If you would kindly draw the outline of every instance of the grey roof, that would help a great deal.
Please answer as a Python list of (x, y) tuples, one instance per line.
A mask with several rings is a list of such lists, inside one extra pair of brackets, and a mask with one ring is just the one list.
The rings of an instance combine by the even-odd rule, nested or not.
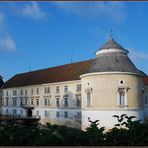
[(100, 55), (95, 59), (94, 60), (92, 63), (92, 64), (88, 70), (87, 73), (98, 72), (130, 72), (139, 74), (143, 74), (142, 72), (137, 69), (129, 58), (129, 57), (124, 54), (118, 53), (111, 53), (109, 54), (104, 54)]
[(105, 49), (109, 49), (112, 48), (125, 50), (122, 46), (117, 43), (113, 38), (110, 38), (99, 50)]
[[(128, 52), (126, 54), (121, 52), (108, 52), (101, 54), (97, 54), (97, 56), (92, 63), (87, 72), (87, 73), (100, 72), (129, 72), (138, 74), (145, 75), (143, 72), (137, 69), (130, 59), (127, 54)], [(120, 45), (113, 39), (111, 39), (99, 50), (108, 49), (115, 49), (127, 50), (125, 49)]]

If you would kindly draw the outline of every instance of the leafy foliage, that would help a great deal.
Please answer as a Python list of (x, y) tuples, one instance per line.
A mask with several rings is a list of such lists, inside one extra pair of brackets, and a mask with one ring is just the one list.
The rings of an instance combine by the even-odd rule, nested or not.
[(143, 123), (142, 123), (133, 116), (128, 117), (126, 114), (124, 114), (120, 116), (114, 115), (114, 116), (117, 120), (117, 124), (115, 124), (114, 128), (111, 129), (105, 132), (105, 128), (99, 126), (99, 120), (93, 121), (89, 120), (90, 124), (90, 126), (84, 131), (77, 129), (73, 128), (69, 128), (65, 126), (52, 125), (48, 123), (46, 125), (36, 124), (23, 125), (19, 123), (15, 122), (7, 123), (0, 123), (0, 145), (3, 146), (8, 146), (12, 145), (17, 146), (38, 146), (59, 145), (68, 145), (79, 146), (81, 145), (92, 146), (103, 145), (101, 146), (109, 145), (118, 146), (127, 145), (132, 146), (137, 145), (144, 146), (148, 145), (148, 125)]

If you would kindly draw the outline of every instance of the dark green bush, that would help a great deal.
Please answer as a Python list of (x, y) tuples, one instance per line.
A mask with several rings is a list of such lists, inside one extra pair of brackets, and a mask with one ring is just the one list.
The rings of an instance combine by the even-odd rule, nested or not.
[(90, 126), (84, 131), (83, 131), (79, 129), (69, 128), (65, 126), (61, 126), (48, 124), (44, 125), (39, 124), (35, 124), (23, 125), (16, 122), (6, 123), (0, 123), (0, 145), (3, 146), (11, 146), (9, 145), (19, 146), (23, 145), (24, 146), (39, 146), (58, 145), (62, 145), (69, 146), (67, 145), (80, 146), (96, 146), (98, 145), (103, 146), (107, 145), (118, 146), (126, 146), (124, 145), (131, 146), (144, 146), (148, 145), (148, 124), (141, 123), (141, 121), (137, 120), (133, 116), (129, 117), (125, 114), (120, 116), (115, 115), (113, 116), (117, 119), (117, 123), (113, 128), (106, 132), (104, 131), (105, 127), (98, 127), (99, 123), (99, 120), (94, 121), (90, 121)]

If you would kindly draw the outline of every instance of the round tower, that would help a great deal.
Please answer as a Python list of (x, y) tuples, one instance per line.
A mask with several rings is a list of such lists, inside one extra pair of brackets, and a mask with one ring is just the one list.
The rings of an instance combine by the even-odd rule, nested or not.
[(91, 120), (100, 120), (100, 125), (109, 128), (113, 127), (117, 120), (112, 117), (114, 115), (119, 115), (126, 114), (129, 116), (135, 116), (139, 119), (143, 119), (143, 106), (142, 102), (144, 85), (143, 82), (143, 77), (145, 74), (141, 71), (137, 69), (128, 56), (129, 51), (125, 49), (120, 45), (112, 38), (110, 38), (107, 43), (104, 44), (100, 49), (96, 51), (96, 57), (93, 61), (91, 65), (86, 73), (80, 76), (82, 83), (82, 127), (84, 128), (88, 126), (88, 117)]

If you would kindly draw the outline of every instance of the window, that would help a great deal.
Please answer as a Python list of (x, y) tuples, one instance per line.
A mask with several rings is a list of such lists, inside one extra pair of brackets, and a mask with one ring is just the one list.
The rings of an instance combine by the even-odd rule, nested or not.
[(31, 99), (31, 105), (35, 104), (33, 103), (33, 99)]
[(79, 96), (76, 97), (77, 105), (77, 106), (81, 106), (81, 97)]
[(49, 87), (45, 87), (44, 90), (45, 95), (46, 94), (50, 93), (50, 88)]
[(9, 106), (9, 100), (10, 99), (6, 98), (6, 106)]
[(59, 118), (59, 112), (56, 112), (56, 117)]
[(38, 110), (36, 114), (37, 114), (38, 117), (39, 115), (39, 111)]
[(20, 99), (20, 104), (22, 107), (23, 103), (23, 99)]
[(27, 95), (27, 88), (25, 91), (25, 95)]
[(17, 98), (12, 98), (13, 100), (13, 106), (17, 106)]
[(144, 101), (145, 105), (148, 105), (148, 95), (145, 95), (145, 97)]
[(64, 105), (67, 106), (68, 106), (68, 98), (65, 98), (64, 101)]
[(68, 91), (68, 87), (67, 84), (64, 88), (64, 91), (67, 92)]
[(33, 89), (31, 89), (31, 93), (33, 96)]
[(120, 84), (123, 85), (124, 83), (123, 79), (122, 81), (121, 79)]
[(59, 98), (56, 98), (56, 105), (59, 106), (60, 105), (59, 100)]
[(13, 115), (16, 116), (17, 114), (17, 110), (15, 109), (13, 109)]
[(48, 99), (48, 105), (50, 105), (50, 99)]
[(39, 94), (39, 88), (37, 88), (37, 92), (35, 93)]
[(6, 91), (6, 96), (8, 96), (8, 91)]
[(23, 95), (23, 90), (21, 90), (20, 93), (20, 95)]
[(119, 104), (120, 106), (124, 106), (125, 104), (125, 89), (119, 89)]
[(6, 111), (7, 116), (9, 113), (8, 108)]
[(44, 116), (47, 117), (47, 111), (44, 111)]
[(16, 96), (17, 94), (17, 90), (13, 90), (13, 96)]
[(56, 93), (59, 93), (59, 86), (56, 86)]
[(67, 118), (68, 118), (68, 112), (64, 112), (64, 117)]
[(78, 84), (77, 87), (77, 91), (81, 91), (81, 84)]
[(25, 99), (25, 105), (27, 105), (27, 99)]
[(89, 92), (87, 92), (87, 107), (90, 107), (91, 105), (91, 93)]
[(36, 100), (36, 104), (38, 107), (39, 103), (39, 99)]
[(23, 110), (21, 110), (21, 115), (23, 115)]
[(48, 105), (47, 99), (45, 97), (44, 102), (45, 107), (47, 105)]

